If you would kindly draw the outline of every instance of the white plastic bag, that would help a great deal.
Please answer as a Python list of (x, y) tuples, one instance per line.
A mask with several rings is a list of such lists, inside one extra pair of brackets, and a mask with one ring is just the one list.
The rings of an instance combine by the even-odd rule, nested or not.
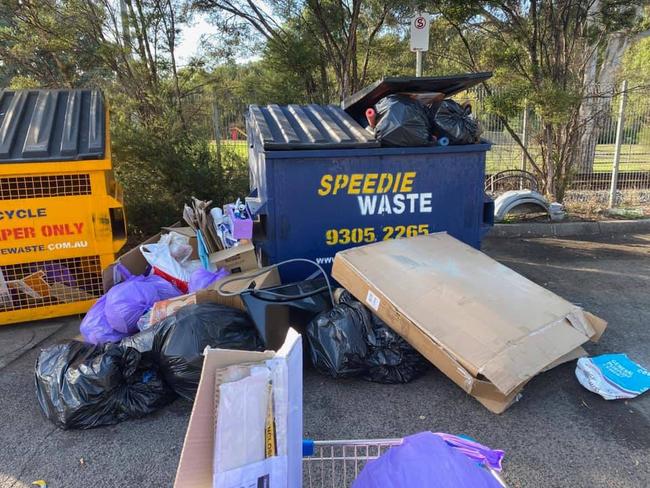
[(177, 233), (172, 231), (172, 232), (162, 235), (158, 243), (159, 244), (168, 244), (171, 254), (178, 262), (182, 263), (186, 262), (190, 257), (193, 251), (192, 247), (189, 243), (189, 237)]
[(152, 266), (153, 274), (160, 276), (173, 284), (184, 293), (188, 293), (189, 280), (192, 273), (201, 266), (200, 261), (196, 260), (188, 260), (193, 250), (187, 237), (174, 232), (162, 236), (158, 243), (152, 244), (147, 244), (140, 246), (140, 250), (147, 262)]

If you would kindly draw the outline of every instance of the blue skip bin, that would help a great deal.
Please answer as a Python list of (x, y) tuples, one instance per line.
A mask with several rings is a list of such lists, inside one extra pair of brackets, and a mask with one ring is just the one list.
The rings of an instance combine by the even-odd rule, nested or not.
[[(256, 243), (262, 248), (265, 265), (296, 257), (314, 259), (329, 272), (336, 251), (385, 239), (405, 237), (444, 231), (478, 249), (482, 237), (493, 224), (493, 205), (484, 195), (485, 159), (490, 143), (455, 146), (406, 147), (394, 148), (380, 147), (374, 136), (338, 105), (287, 105), (250, 106), (247, 118), (249, 165), (253, 203), (261, 220), (261, 235), (256, 235)], [(285, 280), (305, 279), (306, 269), (288, 268), (282, 272)]]

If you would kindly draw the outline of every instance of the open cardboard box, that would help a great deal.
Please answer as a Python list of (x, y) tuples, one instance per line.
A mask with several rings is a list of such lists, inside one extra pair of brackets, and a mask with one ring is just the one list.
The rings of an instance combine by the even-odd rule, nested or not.
[(287, 401), (286, 430), (287, 434), (288, 488), (300, 488), (302, 481), (302, 347), (301, 337), (295, 330), (290, 329), (283, 345), (277, 352), (270, 351), (260, 352), (213, 349), (207, 348), (200, 380), (187, 430), (174, 485), (175, 488), (208, 488), (213, 486), (213, 466), (216, 423), (217, 371), (229, 366), (273, 360), (286, 361), (288, 376), (286, 383), (288, 390), (282, 392)]
[[(194, 248), (190, 259), (194, 259), (198, 256), (197, 247), (197, 239), (191, 237), (192, 230), (177, 223), (169, 227), (162, 228), (162, 232), (158, 233), (122, 255), (102, 272), (103, 286), (104, 293), (120, 281), (117, 271), (117, 264), (120, 263), (128, 269), (133, 275), (142, 275), (149, 265), (139, 249), (141, 245), (156, 243), (160, 240), (161, 235), (174, 231), (190, 237), (190, 245)], [(260, 268), (254, 246), (251, 242), (245, 242), (236, 247), (216, 252), (210, 255), (210, 262), (218, 268), (226, 268), (231, 274), (249, 271)]]
[(225, 268), (232, 273), (236, 273), (243, 272), (259, 268), (259, 261), (254, 248), (253, 242), (247, 241), (245, 242), (240, 242), (238, 246), (216, 252), (209, 255), (209, 260), (211, 264), (215, 265), (218, 269)]
[(501, 413), (517, 400), (525, 384), (537, 374), (561, 363), (584, 355), (581, 345), (589, 340), (597, 341), (606, 327), (606, 322), (536, 284), (484, 254), (444, 233), (436, 233), (425, 236), (385, 241), (345, 250), (336, 254), (332, 272), (334, 278), (374, 312), (449, 378), (493, 412)]
[[(245, 311), (247, 310), (239, 296), (223, 296), (216, 290), (222, 280), (219, 280), (206, 288), (196, 292), (156, 302), (152, 308), (150, 323), (156, 323), (161, 320), (174, 313), (180, 308), (188, 305), (200, 303), (215, 303), (235, 308)], [(234, 292), (251, 287), (257, 289), (261, 289), (275, 286), (281, 283), (277, 268), (271, 268), (263, 274), (246, 279), (244, 278), (250, 275), (257, 274), (257, 270), (247, 272), (239, 275), (242, 279), (231, 283), (227, 283), (224, 287), (224, 291)], [(228, 276), (223, 279), (228, 279)]]
[[(110, 288), (121, 281), (117, 268), (117, 264), (121, 264), (126, 267), (128, 271), (135, 275), (140, 275), (144, 274), (148, 267), (148, 263), (139, 249), (141, 245), (157, 243), (160, 239), (161, 235), (167, 233), (171, 230), (175, 230), (176, 227), (180, 227), (180, 222), (172, 226), (164, 229), (168, 229), (153, 236), (120, 256), (102, 271), (103, 289), (105, 294)], [(193, 254), (196, 254), (196, 238), (189, 242), (193, 247)]]

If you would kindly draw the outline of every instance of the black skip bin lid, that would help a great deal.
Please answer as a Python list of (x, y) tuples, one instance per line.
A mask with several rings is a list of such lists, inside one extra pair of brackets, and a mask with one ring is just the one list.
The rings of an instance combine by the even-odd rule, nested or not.
[(367, 131), (338, 106), (334, 105), (289, 105), (285, 106), (273, 105), (262, 106), (250, 105), (247, 117), (248, 130), (254, 138), (258, 138), (265, 150), (318, 149), (334, 149), (379, 147), (379, 142), (375, 140), (373, 135)]
[(9, 163), (98, 159), (103, 159), (105, 152), (105, 111), (103, 97), (99, 90), (1, 90), (0, 95), (0, 163)]
[(351, 95), (342, 102), (342, 108), (354, 118), (362, 117), (366, 109), (373, 106), (382, 98), (393, 93), (408, 92), (420, 93), (431, 92), (442, 92), (448, 97), (472, 87), (492, 77), (492, 72), (481, 72), (437, 77), (390, 77), (384, 78)]

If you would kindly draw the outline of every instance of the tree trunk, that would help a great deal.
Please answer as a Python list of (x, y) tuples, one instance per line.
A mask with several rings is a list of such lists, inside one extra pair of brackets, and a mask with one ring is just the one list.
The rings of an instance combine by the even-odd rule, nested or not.
[(600, 69), (596, 68), (598, 52), (594, 52), (585, 73), (585, 85), (587, 92), (587, 96), (583, 101), (581, 106), (580, 115), (585, 128), (580, 141), (580, 147), (578, 163), (576, 171), (586, 173), (592, 172), (595, 156), (597, 142), (602, 128), (610, 111), (612, 96), (615, 90), (615, 81), (625, 51), (629, 45), (630, 37), (626, 34), (622, 33), (609, 39)]
[[(649, 36), (650, 31), (646, 30), (641, 32), (633, 33), (627, 31), (613, 34), (608, 40), (599, 69), (598, 62), (600, 51), (594, 49), (586, 66), (584, 84), (588, 94), (595, 91), (599, 96), (585, 99), (582, 104), (580, 112), (580, 119), (585, 126), (584, 132), (580, 141), (580, 149), (578, 153), (578, 164), (576, 168), (577, 172), (592, 172), (599, 133), (609, 114), (617, 76), (626, 50), (633, 41)], [(600, 8), (600, 0), (594, 0), (590, 8), (589, 23), (593, 23), (596, 13)], [(643, 7), (637, 5), (636, 10), (638, 16), (643, 16)]]
[[(186, 130), (186, 123), (183, 112), (182, 97), (178, 74), (175, 54), (176, 32), (176, 22), (174, 8), (171, 0), (167, 0), (168, 15), (169, 21), (169, 25), (164, 21), (168, 44), (168, 48), (170, 56), (174, 86), (174, 92), (176, 100), (177, 111), (183, 130)], [(161, 15), (166, 16), (164, 8), (161, 8)]]
[(544, 123), (543, 142), (545, 146), (542, 152), (543, 153), (546, 181), (545, 190), (545, 194), (550, 201), (557, 201), (556, 195), (557, 193), (557, 181), (554, 160), (554, 139), (553, 135), (554, 131), (553, 125), (549, 123)]

